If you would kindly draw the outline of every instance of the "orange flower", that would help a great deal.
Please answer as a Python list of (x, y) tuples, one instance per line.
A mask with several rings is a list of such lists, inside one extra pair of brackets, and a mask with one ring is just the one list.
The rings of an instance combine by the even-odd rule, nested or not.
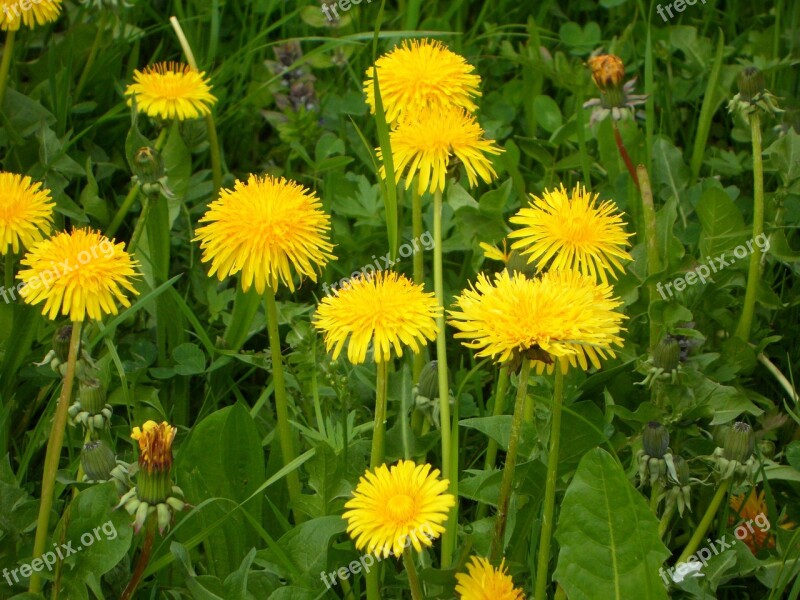
[[(744, 542), (750, 549), (753, 554), (757, 554), (760, 550), (774, 548), (775, 544), (774, 536), (769, 532), (770, 524), (767, 518), (768, 509), (765, 499), (765, 494), (763, 490), (759, 493), (754, 487), (745, 501), (745, 494), (730, 497), (730, 506), (736, 513), (729, 515), (729, 525), (738, 525), (734, 531), (736, 538)], [(778, 525), (786, 530), (794, 527), (794, 523), (784, 522)]]

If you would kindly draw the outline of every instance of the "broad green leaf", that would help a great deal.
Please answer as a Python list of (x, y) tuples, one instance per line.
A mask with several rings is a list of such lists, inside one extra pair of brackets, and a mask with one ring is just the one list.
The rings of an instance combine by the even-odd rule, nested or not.
[(633, 488), (622, 469), (607, 451), (597, 448), (587, 453), (581, 461), (577, 471), (567, 490), (561, 506), (556, 533), (560, 548), (557, 567), (553, 577), (564, 589), (570, 600), (594, 600), (667, 599), (667, 593), (659, 574), (659, 568), (670, 553), (661, 541), (658, 532), (658, 523), (641, 494)]
[[(338, 515), (313, 519), (296, 526), (278, 540), (278, 544), (285, 552), (300, 575), (299, 580), (291, 582), (305, 587), (315, 591), (320, 584), (320, 572), (326, 568), (326, 559), (331, 538), (345, 531), (347, 522)], [(267, 555), (272, 557), (272, 552), (268, 550)]]
[(544, 95), (538, 95), (533, 100), (533, 107), (536, 112), (539, 125), (548, 133), (552, 133), (562, 125), (563, 119), (561, 112), (557, 103), (550, 96)]
[(744, 220), (735, 204), (724, 190), (715, 186), (705, 190), (696, 207), (696, 211), (702, 227), (702, 234), (700, 240), (700, 252), (702, 257), (712, 257), (721, 256), (727, 250), (732, 248), (741, 241), (744, 235)]

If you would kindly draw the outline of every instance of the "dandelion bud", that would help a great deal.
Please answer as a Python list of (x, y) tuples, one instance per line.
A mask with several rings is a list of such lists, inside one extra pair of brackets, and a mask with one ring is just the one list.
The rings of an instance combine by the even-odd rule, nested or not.
[(611, 88), (618, 88), (622, 82), (625, 70), (623, 61), (617, 56), (612, 54), (606, 54), (593, 57), (588, 60), (588, 64), (592, 72), (592, 77), (596, 85), (602, 92), (606, 92)]
[(105, 481), (111, 478), (111, 472), (117, 465), (114, 453), (101, 439), (84, 444), (81, 454), (81, 465), (88, 479), (92, 481)]
[(669, 431), (661, 424), (652, 420), (645, 427), (642, 438), (644, 450), (646, 454), (652, 458), (660, 459), (666, 454), (669, 446)]
[(140, 148), (135, 152), (132, 163), (132, 170), (142, 185), (152, 184), (156, 183), (159, 179), (165, 175), (165, 170), (163, 158), (159, 152), (154, 148), (149, 146), (145, 146)]
[(425, 365), (420, 375), (418, 386), (418, 396), (433, 400), (439, 397), (438, 376), (438, 361), (434, 360)]
[(748, 102), (752, 102), (757, 99), (759, 95), (765, 91), (765, 80), (761, 71), (757, 68), (752, 66), (746, 68), (740, 72), (737, 81), (739, 92), (741, 99)]
[(80, 401), (82, 410), (94, 415), (100, 414), (106, 404), (106, 392), (101, 382), (95, 379), (81, 380), (80, 387)]
[(687, 462), (682, 456), (674, 456), (673, 461), (676, 475), (677, 475), (676, 483), (682, 487), (689, 485), (690, 477), (690, 470)]
[(72, 331), (72, 325), (67, 325), (57, 330), (52, 340), (53, 349), (59, 362), (64, 363), (68, 361), (69, 350)]
[(667, 336), (659, 343), (653, 351), (653, 365), (657, 368), (664, 369), (665, 372), (670, 372), (678, 368), (680, 358), (681, 350), (679, 342), (671, 336)]
[(723, 449), (723, 458), (743, 464), (747, 462), (754, 452), (755, 443), (754, 436), (752, 429), (747, 423), (741, 422), (735, 422), (727, 432)]

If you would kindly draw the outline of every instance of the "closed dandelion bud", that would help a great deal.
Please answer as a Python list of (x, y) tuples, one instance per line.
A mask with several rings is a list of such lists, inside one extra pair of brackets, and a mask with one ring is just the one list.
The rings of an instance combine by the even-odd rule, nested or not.
[(687, 462), (682, 456), (676, 456), (672, 459), (677, 477), (676, 483), (682, 487), (689, 485), (690, 477), (690, 470)]
[(84, 445), (81, 454), (81, 464), (88, 480), (95, 481), (105, 481), (111, 478), (111, 472), (116, 466), (116, 461), (114, 453), (102, 440), (88, 442)]
[(741, 422), (735, 422), (728, 431), (725, 440), (723, 455), (725, 459), (743, 464), (747, 462), (754, 452), (755, 442), (754, 435), (752, 429), (747, 423)]
[(139, 442), (139, 471), (137, 475), (137, 495), (141, 501), (154, 505), (162, 503), (170, 496), (172, 491), (171, 470), (173, 461), (172, 444), (178, 429), (165, 422), (158, 424), (153, 421), (147, 421), (142, 428), (134, 427), (131, 437)]
[(418, 386), (418, 396), (433, 400), (439, 397), (438, 376), (438, 361), (434, 360), (425, 365), (420, 375)]
[(649, 457), (660, 459), (667, 453), (670, 439), (668, 430), (662, 424), (653, 421), (648, 423), (645, 427), (642, 438), (644, 451)]
[(667, 336), (659, 343), (653, 351), (653, 365), (657, 368), (664, 369), (665, 372), (670, 372), (678, 368), (680, 360), (681, 350), (679, 342), (671, 336)]
[(744, 69), (739, 75), (737, 80), (738, 88), (741, 99), (748, 102), (752, 102), (757, 99), (759, 95), (765, 91), (765, 80), (761, 71), (757, 68), (752, 66)]
[(521, 255), (518, 250), (512, 250), (509, 255), (506, 265), (507, 268), (512, 275), (516, 272), (521, 273), (527, 277), (530, 277), (536, 274), (537, 270), (535, 263), (529, 263), (526, 257)]
[(57, 359), (62, 363), (66, 363), (68, 359), (70, 343), (72, 332), (72, 324), (58, 329), (54, 335), (52, 345)]
[(159, 179), (165, 175), (165, 170), (163, 158), (159, 152), (153, 147), (146, 146), (140, 148), (135, 152), (132, 163), (132, 169), (134, 174), (143, 185), (152, 184), (156, 183)]
[(105, 389), (99, 380), (93, 379), (90, 379), (81, 381), (80, 388), (80, 398), (81, 408), (91, 414), (96, 415), (101, 413), (106, 404), (106, 396)]
[(588, 60), (588, 64), (591, 70), (593, 80), (601, 92), (605, 106), (610, 107), (619, 107), (623, 105), (623, 93), (622, 84), (625, 72), (623, 61), (617, 55), (607, 54), (593, 57)]

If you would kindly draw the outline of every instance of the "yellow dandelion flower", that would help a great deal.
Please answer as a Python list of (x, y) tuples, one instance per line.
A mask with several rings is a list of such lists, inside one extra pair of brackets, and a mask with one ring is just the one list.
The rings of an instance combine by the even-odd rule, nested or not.
[(19, 292), (26, 303), (34, 305), (45, 301), (42, 313), (52, 320), (56, 319), (59, 311), (74, 321), (83, 321), (87, 316), (91, 319), (101, 319), (104, 314), (118, 314), (117, 302), (126, 307), (131, 306), (125, 290), (137, 296), (138, 292), (133, 286), (131, 280), (139, 275), (134, 268), (138, 265), (124, 249), (124, 243), (116, 244), (100, 233), (89, 229), (75, 229), (70, 233), (62, 232), (35, 245), (22, 259), (21, 264), (30, 268), (21, 271), (16, 277), (25, 284)]
[(314, 322), (316, 328), (323, 332), (327, 351), (333, 350), (333, 358), (337, 359), (349, 338), (347, 355), (351, 364), (359, 364), (365, 361), (369, 345), (373, 345), (375, 363), (391, 360), (393, 348), (397, 356), (402, 356), (404, 346), (409, 346), (414, 353), (418, 353), (428, 340), (434, 340), (438, 331), (435, 318), (441, 313), (433, 293), (425, 293), (422, 285), (416, 285), (403, 275), (387, 271), (382, 271), (369, 277), (355, 279), (332, 296), (325, 297), (318, 307)]
[(624, 315), (613, 311), (622, 303), (612, 297), (612, 288), (607, 285), (599, 285), (592, 279), (572, 271), (551, 271), (538, 278), (530, 279), (518, 272), (511, 274), (506, 269), (495, 275), (494, 281), (479, 273), (477, 285), (463, 292), (456, 300), (457, 310), (448, 311), (451, 317), (448, 322), (459, 331), (454, 335), (467, 347), (477, 351), (477, 357), (490, 357), (501, 363), (523, 356), (540, 362), (539, 367), (557, 357), (563, 357), (562, 366), (579, 364), (582, 369), (588, 369), (587, 357), (594, 367), (600, 368), (600, 358), (613, 357), (612, 345), (622, 346), (619, 334)]
[(51, 232), (53, 210), (54, 206), (48, 189), (42, 187), (41, 183), (32, 181), (31, 177), (10, 173), (0, 172), (0, 255), (8, 254), (10, 245), (12, 253), (18, 253), (21, 247), (30, 248)]
[(367, 78), (364, 83), (364, 89), (371, 112), (375, 114), (374, 74), (377, 69), (381, 98), (387, 122), (394, 123), (405, 113), (415, 114), (424, 108), (454, 106), (473, 112), (478, 108), (471, 98), (482, 95), (479, 90), (480, 76), (472, 73), (475, 69), (461, 56), (451, 51), (438, 41), (425, 39), (421, 40), (405, 40), (401, 46), (382, 56), (367, 71)]
[(236, 181), (234, 190), (221, 189), (219, 199), (212, 203), (200, 222), (208, 224), (197, 229), (195, 241), (200, 241), (204, 252), (201, 262), (211, 262), (210, 276), (217, 275), (220, 281), (226, 277), (241, 272), (241, 284), (244, 292), (254, 285), (260, 295), (269, 286), (276, 291), (280, 281), (294, 291), (293, 270), (317, 282), (315, 266), (321, 268), (331, 259), (336, 258), (330, 252), (334, 246), (329, 242), (330, 216), (321, 210), (321, 203), (315, 193), (290, 180), (250, 175), (247, 182)]
[[(444, 189), (447, 170), (453, 155), (464, 165), (470, 186), (475, 186), (479, 175), (487, 184), (498, 176), (486, 154), (498, 155), (504, 150), (483, 137), (484, 133), (474, 116), (459, 108), (450, 107), (423, 110), (402, 120), (390, 134), (396, 180), (400, 181), (407, 168), (406, 188), (410, 187), (413, 176), (418, 172), (420, 193), (428, 189), (433, 193)], [(381, 175), (385, 178), (385, 169), (381, 166)], [(378, 156), (382, 159), (381, 152), (378, 148)]]
[(0, 0), (0, 30), (9, 31), (17, 31), (23, 25), (29, 28), (55, 21), (58, 17), (61, 10), (62, 0), (28, 0), (26, 8), (21, 0)]
[(502, 241), (503, 249), (501, 250), (497, 247), (480, 241), (479, 245), (484, 252), (485, 258), (492, 260), (500, 261), (506, 264), (510, 258), (510, 253), (507, 248), (507, 241), (504, 237)]
[(528, 262), (536, 262), (540, 269), (549, 265), (550, 270), (574, 269), (607, 283), (606, 270), (616, 279), (615, 270), (624, 271), (621, 260), (631, 260), (631, 256), (624, 248), (630, 244), (627, 238), (632, 235), (624, 231), (624, 223), (613, 202), (607, 201), (597, 204), (597, 194), (592, 195), (579, 185), (574, 188), (570, 197), (562, 184), (560, 189), (545, 192), (541, 198), (532, 195), (533, 201), (532, 206), (522, 208), (509, 222), (525, 226), (509, 234), (509, 238), (522, 238), (512, 244), (512, 249), (520, 249), (521, 254), (528, 257)]
[(502, 560), (499, 569), (495, 569), (487, 559), (480, 557), (473, 556), (467, 566), (468, 573), (456, 573), (457, 584), (455, 589), (461, 600), (524, 600), (525, 596), (522, 591), (514, 587), (512, 578), (507, 574)]
[(165, 421), (160, 424), (150, 420), (145, 422), (142, 428), (134, 427), (132, 431), (131, 438), (138, 441), (140, 450), (139, 461), (140, 467), (149, 471), (167, 471), (171, 468), (173, 460), (172, 445), (178, 429)]
[[(184, 64), (173, 62), (164, 62), (146, 67), (143, 71), (134, 70), (134, 83), (126, 87), (125, 96), (135, 96), (138, 111), (153, 117), (182, 120), (198, 118), (210, 114), (211, 108), (218, 100), (211, 93), (211, 88), (204, 72), (199, 72)], [(132, 98), (128, 98), (128, 106), (132, 105)]]
[(455, 504), (455, 498), (447, 492), (449, 481), (438, 479), (440, 472), (429, 464), (416, 465), (413, 461), (401, 461), (389, 468), (385, 464), (377, 468), (375, 472), (367, 471), (357, 486), (353, 498), (346, 503), (343, 518), (348, 521), (347, 532), (355, 541), (356, 548), (360, 550), (365, 547), (368, 553), (386, 557), (390, 554), (400, 556), (409, 545), (419, 552), (424, 546), (430, 547), (432, 543), (446, 529), (441, 525), (447, 520), (449, 511)]

